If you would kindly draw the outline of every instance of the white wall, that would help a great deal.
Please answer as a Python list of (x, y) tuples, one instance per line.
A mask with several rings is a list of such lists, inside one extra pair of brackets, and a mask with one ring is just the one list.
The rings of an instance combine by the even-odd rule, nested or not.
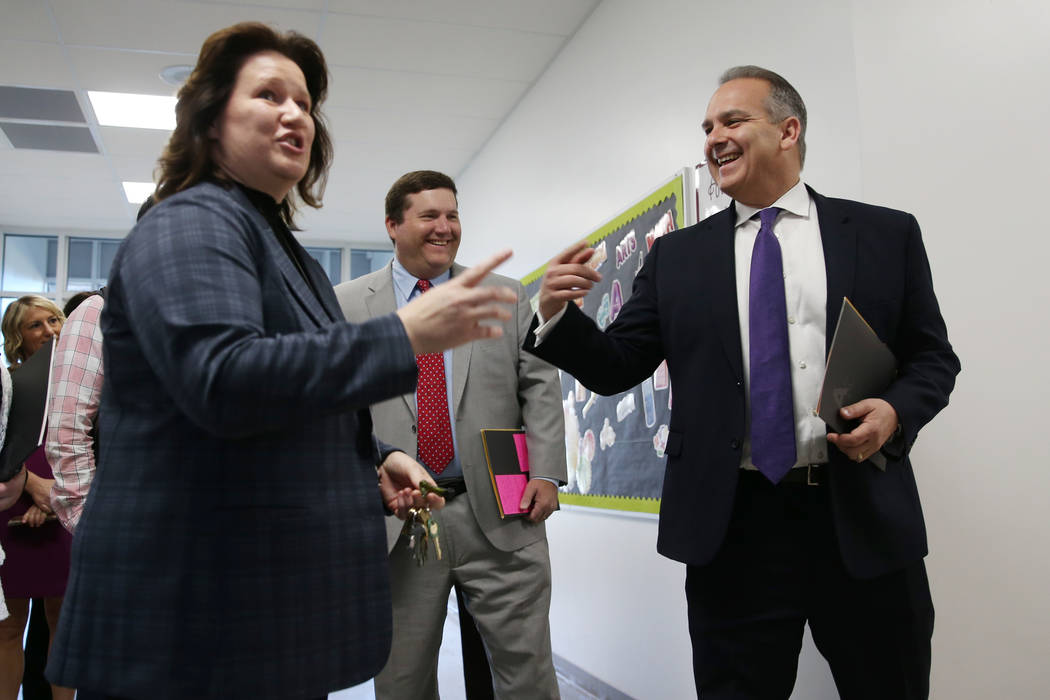
[[(700, 121), (719, 72), (732, 64), (755, 63), (773, 68), (793, 82), (807, 101), (811, 118), (805, 179), (823, 193), (857, 198), (913, 211), (922, 223), (939, 299), (964, 370), (949, 408), (921, 434), (914, 455), (930, 533), (929, 569), (937, 611), (932, 689), (933, 698), (1041, 698), (1050, 694), (1050, 670), (1042, 658), (1050, 645), (1050, 597), (1046, 592), (1050, 519), (1046, 518), (1050, 463), (1042, 406), (1050, 377), (1046, 361), (1048, 227), (1041, 207), (1048, 188), (1050, 105), (1050, 19), (1046, 3), (974, 0), (864, 3), (814, 0), (796, 8), (769, 0), (731, 4), (674, 0), (604, 0), (547, 72), (459, 179), (466, 235), (460, 257), (467, 262), (515, 241), (521, 242), (506, 272), (521, 276), (582, 235), (588, 233), (683, 166), (702, 158)], [(574, 509), (549, 520), (554, 579), (552, 626), (555, 652), (636, 698), (681, 698), (693, 695), (681, 565), (655, 555), (655, 523)], [(824, 665), (807, 642), (794, 697), (815, 699), (836, 697)]]

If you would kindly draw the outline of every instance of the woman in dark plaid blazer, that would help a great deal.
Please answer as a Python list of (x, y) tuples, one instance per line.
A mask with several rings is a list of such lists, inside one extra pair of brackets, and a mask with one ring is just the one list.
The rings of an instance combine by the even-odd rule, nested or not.
[[(205, 42), (194, 72), (179, 93), (177, 127), (162, 158), (156, 205), (133, 229), (114, 260), (102, 322), (106, 376), (100, 411), (100, 456), (97, 474), (74, 542), (73, 568), (48, 675), (55, 682), (80, 689), (80, 698), (311, 698), (364, 681), (380, 669), (388, 654), (391, 626), (382, 502), (375, 492), (378, 462), (386, 504), (402, 513), (421, 496), (410, 487), (426, 474), (413, 460), (376, 444), (367, 408), (373, 402), (415, 390), (417, 352), (434, 351), (489, 334), (476, 320), (506, 314), (484, 306), (507, 296), (471, 289), (472, 280), (416, 309), (354, 325), (345, 322), (325, 273), (290, 234), (295, 196), (316, 207), (332, 151), (319, 109), (327, 88), (327, 68), (316, 43), (295, 33), (279, 34), (262, 24), (242, 24), (217, 32)], [(460, 301), (477, 312), (453, 314)]]

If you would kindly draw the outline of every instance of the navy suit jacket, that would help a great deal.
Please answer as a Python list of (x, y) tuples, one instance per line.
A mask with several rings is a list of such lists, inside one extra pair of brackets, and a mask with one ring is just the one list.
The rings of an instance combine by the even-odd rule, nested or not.
[[(526, 348), (570, 373), (601, 395), (617, 393), (640, 383), (666, 357), (674, 392), (658, 536), (658, 552), (691, 565), (704, 565), (713, 558), (725, 536), (738, 479), (746, 416), (744, 377), (736, 295), (734, 254), (735, 206), (656, 241), (634, 283), (632, 295), (614, 322), (603, 333), (573, 305), (538, 348), (533, 332), (526, 338)], [(904, 433), (884, 448), (889, 457), (885, 473), (868, 463), (854, 464), (830, 445), (828, 484), (839, 547), (846, 569), (856, 577), (871, 577), (897, 569), (927, 554), (925, 526), (908, 452), (921, 428), (946, 404), (960, 365), (951, 348), (933, 289), (930, 270), (917, 222), (911, 214), (846, 200), (825, 198), (810, 190), (816, 202), (825, 260), (827, 284), (827, 340), (830, 345), (843, 296), (847, 296), (896, 355), (901, 373), (883, 397), (895, 407)]]
[(72, 571), (48, 675), (55, 683), (131, 698), (310, 698), (366, 680), (383, 667), (390, 648), (391, 618), (382, 505), (376, 487), (377, 446), (372, 435), (367, 405), (414, 390), (417, 371), (411, 347), (400, 321), (392, 315), (354, 325), (345, 322), (324, 271), (295, 244), (317, 295), (310, 290), (267, 224), (240, 188), (204, 183), (162, 201), (134, 228), (114, 259), (102, 321), (106, 380), (100, 409), (101, 451), (97, 474), (74, 542)]

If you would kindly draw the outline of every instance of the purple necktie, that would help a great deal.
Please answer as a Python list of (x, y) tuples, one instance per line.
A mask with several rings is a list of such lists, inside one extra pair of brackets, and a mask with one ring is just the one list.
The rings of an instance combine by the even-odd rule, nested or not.
[(749, 304), (751, 438), (751, 462), (773, 483), (778, 483), (796, 463), (796, 450), (784, 277), (780, 244), (773, 233), (773, 224), (781, 209), (772, 206), (759, 212), (761, 225), (753, 250), (750, 273)]

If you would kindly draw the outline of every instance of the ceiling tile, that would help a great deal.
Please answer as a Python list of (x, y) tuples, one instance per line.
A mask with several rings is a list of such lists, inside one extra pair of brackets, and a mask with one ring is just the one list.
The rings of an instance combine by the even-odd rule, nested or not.
[(111, 170), (119, 181), (152, 182), (154, 179), (154, 171), (157, 165), (156, 158), (129, 157), (125, 156), (115, 156), (108, 159)]
[(441, 2), (430, 0), (402, 0), (394, 3), (387, 0), (328, 0), (328, 10), (335, 12), (501, 28), (562, 35), (571, 35), (600, 0), (530, 0), (526, 3), (519, 0), (453, 0)]
[(70, 89), (76, 87), (77, 83), (60, 45), (56, 44), (6, 40), (0, 40), (0, 84)]
[(47, 221), (48, 227), (61, 228), (66, 227), (78, 229), (93, 228), (108, 228), (126, 231), (131, 218), (120, 184), (110, 179), (98, 180), (57, 177), (30, 177), (0, 176), (0, 210), (4, 211), (5, 228), (11, 229), (20, 226), (40, 227), (41, 223), (40, 212), (53, 210)]
[(321, 45), (330, 64), (354, 67), (377, 68), (451, 75), (498, 78), (530, 82), (545, 68), (562, 44), (564, 39), (557, 36), (452, 24), (342, 15), (331, 15), (322, 34)]
[(0, 126), (10, 143), (17, 149), (29, 149), (97, 153), (98, 148), (88, 127), (64, 126), (41, 124), (5, 122), (0, 121)]
[(85, 90), (90, 90), (160, 95), (172, 95), (178, 89), (163, 82), (159, 76), (161, 70), (172, 65), (195, 65), (196, 54), (155, 53), (140, 51), (70, 47), (69, 52), (81, 87)]
[(37, 177), (53, 177), (57, 174), (65, 178), (106, 179), (111, 177), (106, 159), (101, 154), (59, 152), (55, 151), (37, 151), (13, 149), (9, 151), (0, 151), (0, 173), (17, 173), (28, 178)]
[(442, 113), (484, 118), (501, 119), (514, 105), (530, 84), (526, 82), (470, 77), (436, 75), (418, 72), (380, 70), (333, 66), (330, 96), (327, 105), (332, 108), (372, 109), (382, 111), (416, 111), (422, 113)]
[(232, 5), (259, 6), (300, 10), (323, 11), (327, 3), (326, 0), (166, 0), (172, 2), (191, 5), (195, 4), (204, 5)]
[(253, 20), (272, 24), (282, 29), (295, 29), (309, 36), (315, 36), (320, 18), (319, 13), (228, 5), (170, 2), (158, 0), (94, 0), (90, 3), (79, 0), (51, 0), (64, 42), (71, 45), (89, 46), (183, 53), (190, 51), (197, 53), (202, 43), (212, 32), (241, 21)]
[(435, 147), (422, 148), (410, 143), (382, 144), (359, 142), (337, 142), (336, 147), (336, 163), (339, 175), (333, 182), (339, 182), (344, 172), (348, 174), (359, 171), (385, 171), (394, 173), (393, 177), (384, 185), (392, 185), (395, 179), (404, 173), (414, 170), (426, 169), (437, 170), (455, 176), (462, 171), (475, 153), (475, 149), (458, 149)]
[(170, 138), (171, 132), (160, 130), (119, 127), (100, 127), (101, 145), (108, 156), (136, 156), (144, 158), (154, 158), (159, 157)]
[(17, 39), (31, 41), (57, 42), (59, 39), (48, 12), (47, 3), (34, 0), (15, 0), (11, 2), (5, 2), (2, 11), (3, 20), (0, 24), (0, 39)]
[(47, 121), (59, 121), (85, 123), (85, 118), (74, 93), (68, 90), (62, 90), (16, 87), (0, 85), (0, 117), (10, 119), (23, 119)]
[(394, 112), (334, 109), (328, 111), (333, 139), (337, 141), (362, 141), (370, 143), (405, 144), (414, 147), (438, 147), (446, 149), (476, 149), (489, 136), (499, 123), (496, 119), (482, 119), (440, 114), (421, 114), (410, 112)]

